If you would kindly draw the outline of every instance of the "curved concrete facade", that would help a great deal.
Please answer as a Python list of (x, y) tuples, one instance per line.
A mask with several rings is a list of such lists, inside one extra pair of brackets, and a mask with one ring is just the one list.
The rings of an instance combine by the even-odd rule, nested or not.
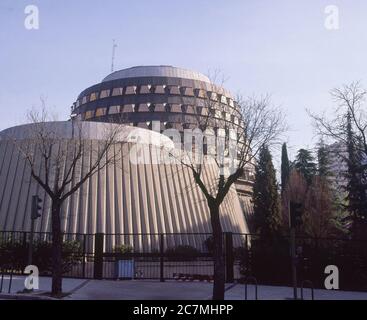
[(77, 117), (81, 120), (94, 121), (103, 121), (122, 122), (134, 126), (149, 129), (152, 121), (161, 121), (161, 131), (170, 128), (175, 128), (181, 132), (185, 129), (197, 128), (201, 118), (205, 119), (210, 115), (212, 128), (238, 128), (243, 125), (241, 113), (230, 92), (210, 82), (207, 77), (194, 71), (168, 66), (139, 66), (117, 71), (107, 76), (103, 81), (84, 90), (73, 105), (72, 117)]
[[(239, 107), (229, 91), (210, 82), (209, 78), (195, 71), (169, 66), (138, 66), (117, 71), (105, 77), (101, 83), (92, 86), (81, 92), (72, 108), (72, 116), (85, 121), (94, 121), (124, 123), (129, 125), (147, 129), (152, 129), (154, 121), (159, 121), (160, 127), (153, 129), (162, 132), (166, 129), (173, 128), (182, 133), (186, 129), (194, 129), (200, 127), (200, 123), (206, 122), (205, 118), (210, 117), (210, 125), (214, 130), (221, 128), (226, 130), (230, 128), (241, 131), (243, 120)], [(250, 166), (236, 184), (237, 191), (240, 196), (243, 209), (247, 214), (251, 214), (252, 210), (251, 198), (254, 175), (254, 169)]]
[(141, 66), (133, 67), (117, 71), (112, 73), (102, 80), (103, 82), (125, 78), (148, 77), (164, 77), (179, 78), (196, 80), (204, 82), (210, 83), (209, 78), (199, 73), (194, 71), (176, 67), (165, 65), (161, 65), (159, 66)]
[[(147, 158), (154, 158), (161, 144), (171, 143), (168, 138), (152, 131), (126, 126), (119, 137), (121, 148), (121, 161), (101, 170), (93, 176), (63, 204), (62, 227), (64, 232), (85, 234), (101, 232), (113, 234), (149, 233), (153, 234), (142, 238), (126, 235), (124, 239), (117, 235), (109, 237), (108, 247), (124, 242), (131, 244), (136, 248), (151, 247), (158, 244), (158, 233), (211, 233), (209, 214), (205, 199), (193, 180), (192, 175), (188, 168), (182, 165), (170, 164), (132, 164), (128, 153), (137, 145), (136, 141), (140, 141), (139, 150)], [(39, 195), (44, 202), (42, 215), (36, 222), (36, 231), (50, 231), (50, 199), (40, 187), (31, 179), (30, 170), (14, 142), (14, 138), (22, 145), (28, 145), (32, 136), (28, 134), (34, 125), (27, 125), (8, 129), (0, 133), (0, 230), (30, 231), (30, 208), (32, 195)], [(221, 207), (221, 214), (223, 230), (241, 233), (248, 233), (247, 227), (236, 190), (232, 188)], [(83, 138), (93, 144), (102, 139), (106, 124), (93, 122), (83, 122)], [(49, 124), (56, 132), (60, 144), (68, 144), (72, 136), (72, 122), (58, 122)], [(185, 243), (202, 248), (204, 238), (181, 236), (171, 236), (169, 246)], [(215, 167), (206, 167), (204, 171), (205, 180), (209, 182), (216, 178)], [(90, 164), (90, 155), (83, 158), (82, 168), (87, 168)], [(42, 172), (42, 162), (38, 168)]]

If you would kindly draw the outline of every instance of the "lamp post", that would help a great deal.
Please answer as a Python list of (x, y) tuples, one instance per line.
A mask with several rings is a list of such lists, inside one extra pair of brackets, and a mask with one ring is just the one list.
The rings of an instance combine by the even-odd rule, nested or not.
[(296, 228), (302, 224), (302, 216), (303, 208), (302, 204), (290, 201), (288, 206), (289, 210), (290, 232), (290, 243), (291, 263), (292, 273), (293, 295), (295, 300), (299, 299), (298, 298), (297, 291), (297, 267), (296, 244)]

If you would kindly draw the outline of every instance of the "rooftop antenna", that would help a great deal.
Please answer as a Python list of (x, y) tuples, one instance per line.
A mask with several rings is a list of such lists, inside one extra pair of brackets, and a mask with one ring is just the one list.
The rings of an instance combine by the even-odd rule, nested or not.
[(115, 53), (117, 45), (115, 41), (115, 39), (113, 39), (112, 54), (111, 72), (111, 74), (114, 70), (114, 67)]

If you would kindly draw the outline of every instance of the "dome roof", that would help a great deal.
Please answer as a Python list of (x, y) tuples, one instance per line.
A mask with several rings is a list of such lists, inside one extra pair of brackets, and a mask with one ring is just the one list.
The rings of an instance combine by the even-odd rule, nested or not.
[(165, 65), (159, 66), (137, 66), (129, 68), (116, 71), (112, 73), (103, 79), (102, 82), (126, 78), (143, 77), (168, 77), (189, 79), (201, 81), (210, 83), (209, 78), (202, 74), (191, 70), (176, 67)]
[(79, 136), (79, 133), (83, 139), (90, 140), (106, 140), (112, 132), (116, 132), (116, 141), (126, 142), (147, 145), (152, 145), (160, 147), (174, 148), (174, 144), (170, 138), (158, 132), (141, 128), (124, 125), (109, 123), (86, 121), (75, 122), (67, 121), (54, 121), (56, 122), (35, 123), (27, 124), (8, 128), (0, 132), (0, 142), (3, 140), (21, 140), (33, 138), (37, 139), (38, 132), (45, 131), (50, 139), (54, 138), (61, 139), (71, 139)]

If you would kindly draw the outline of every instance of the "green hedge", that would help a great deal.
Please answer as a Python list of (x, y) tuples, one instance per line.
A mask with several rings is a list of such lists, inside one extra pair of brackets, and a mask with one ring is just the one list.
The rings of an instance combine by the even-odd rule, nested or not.
[[(28, 243), (25, 245), (19, 241), (7, 240), (0, 244), (0, 267), (5, 268), (10, 268), (19, 270), (23, 270), (28, 263)], [(35, 241), (33, 245), (33, 259), (32, 264), (36, 265), (41, 273), (49, 273), (52, 269), (52, 243), (45, 241)], [(70, 271), (73, 266), (81, 262), (83, 258), (81, 246), (79, 242), (75, 241), (64, 241), (62, 247), (63, 272), (66, 273)]]
[(172, 248), (168, 248), (165, 252), (170, 261), (191, 261), (196, 260), (200, 253), (201, 252), (194, 247), (187, 245), (181, 245)]

